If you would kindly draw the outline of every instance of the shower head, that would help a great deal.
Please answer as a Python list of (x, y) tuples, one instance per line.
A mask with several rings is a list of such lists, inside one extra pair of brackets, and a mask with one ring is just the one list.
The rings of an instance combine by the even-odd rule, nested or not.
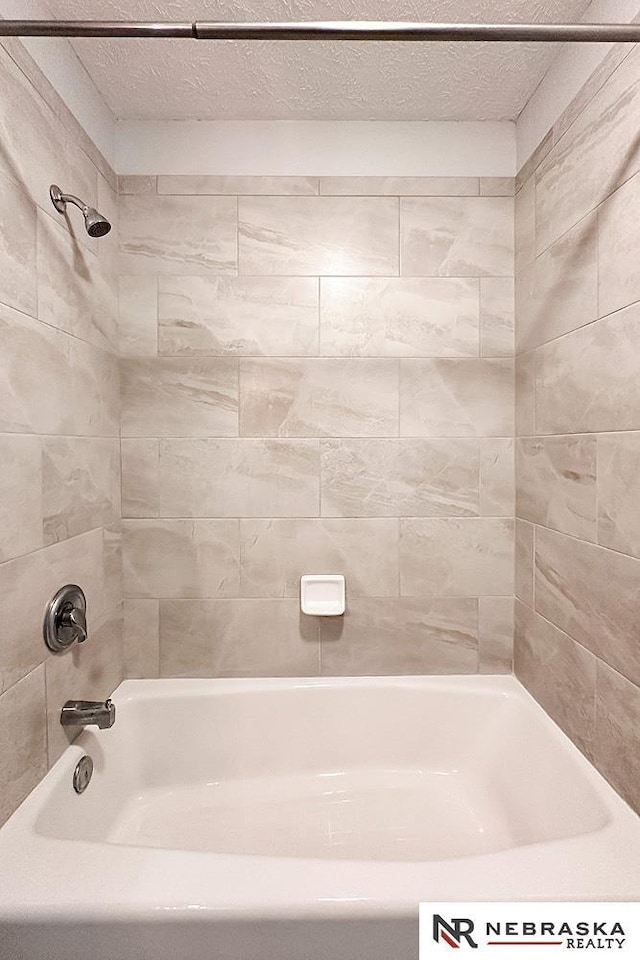
[(104, 236), (111, 230), (111, 223), (95, 209), (91, 207), (75, 196), (63, 193), (57, 185), (54, 184), (50, 186), (50, 196), (54, 206), (59, 213), (64, 214), (66, 210), (66, 204), (71, 203), (77, 206), (81, 211), (83, 215), (87, 232), (92, 238), (98, 238)]

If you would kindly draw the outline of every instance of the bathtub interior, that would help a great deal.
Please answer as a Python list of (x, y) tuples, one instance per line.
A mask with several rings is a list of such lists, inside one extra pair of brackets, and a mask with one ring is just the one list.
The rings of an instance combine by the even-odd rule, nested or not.
[(396, 686), (373, 681), (361, 686), (299, 683), (249, 691), (223, 680), (209, 693), (199, 692), (196, 681), (191, 693), (157, 696), (148, 682), (128, 681), (118, 697), (118, 723), (107, 733), (83, 733), (79, 742), (95, 761), (95, 775), (85, 795), (76, 796), (65, 778), (37, 818), (36, 833), (53, 838), (135, 846), (258, 856), (391, 861), (428, 861), (470, 856), (589, 833), (605, 826), (609, 814), (580, 764), (574, 748), (525, 696), (433, 685), (429, 688), (406, 681)]

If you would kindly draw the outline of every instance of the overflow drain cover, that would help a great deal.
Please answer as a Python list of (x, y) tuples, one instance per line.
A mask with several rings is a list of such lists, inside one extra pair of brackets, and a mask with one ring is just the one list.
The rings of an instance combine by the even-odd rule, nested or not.
[(84, 792), (89, 784), (92, 776), (94, 767), (93, 762), (90, 756), (84, 755), (79, 761), (74, 771), (73, 778), (73, 786), (76, 793), (80, 794)]

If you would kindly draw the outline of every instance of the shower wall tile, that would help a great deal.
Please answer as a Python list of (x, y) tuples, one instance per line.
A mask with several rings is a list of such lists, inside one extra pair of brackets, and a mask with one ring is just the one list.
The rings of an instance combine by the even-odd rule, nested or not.
[(616, 191), (598, 210), (598, 283), (600, 316), (606, 315), (640, 300), (640, 281), (637, 268), (637, 251), (640, 244), (640, 177), (636, 175)]
[(94, 436), (117, 436), (119, 432), (119, 386), (117, 361), (111, 354), (10, 309), (0, 306), (0, 432)]
[[(484, 609), (482, 670), (503, 672), (511, 661), (509, 593), (512, 588), (514, 291), (513, 286), (513, 181), (509, 178), (229, 177), (163, 177), (123, 184), (120, 340), (122, 352), (124, 564), (128, 603), (159, 604), (161, 675), (202, 675), (457, 672), (478, 672), (478, 596), (496, 598)], [(403, 557), (420, 588), (400, 599), (399, 523), (420, 523), (422, 518), (484, 520), (491, 526), (454, 534), (454, 560), (447, 560), (447, 528), (438, 529), (436, 557)], [(298, 613), (299, 578), (303, 573), (344, 571), (349, 605), (342, 630)], [(219, 229), (208, 201), (238, 204), (238, 270), (192, 269), (198, 237)], [(437, 246), (433, 264), (400, 277), (400, 204), (420, 235), (415, 257), (439, 235), (454, 248), (451, 259)], [(147, 661), (155, 676), (155, 607), (149, 606), (150, 625), (126, 669), (140, 676)], [(240, 530), (237, 552), (219, 530)], [(184, 211), (199, 210), (187, 231)], [(436, 589), (424, 588), (436, 568)], [(133, 623), (143, 607), (128, 614)]]
[(515, 524), (515, 596), (526, 605), (533, 608), (534, 604), (534, 586), (535, 552), (534, 544), (535, 526), (527, 521), (517, 518)]
[(257, 359), (240, 361), (240, 408), (239, 413), (240, 435), (248, 437), (398, 436), (398, 363), (392, 360), (368, 359)]
[(0, 528), (2, 532), (0, 540), (0, 563), (42, 548), (43, 544), (43, 507), (41, 441), (39, 437), (14, 435), (0, 435), (0, 462), (2, 466), (0, 473)]
[(119, 319), (119, 352), (121, 357), (148, 356), (156, 356), (158, 352), (158, 281), (154, 276), (119, 276), (118, 281)]
[(185, 356), (298, 356), (315, 355), (318, 351), (318, 318), (319, 284), (317, 278), (297, 277), (247, 277), (227, 278), (193, 277), (161, 277), (159, 281), (159, 352), (164, 355)]
[(109, 351), (117, 347), (117, 290), (104, 271), (96, 254), (84, 247), (70, 229), (51, 220), (49, 216), (39, 211), (37, 231), (38, 318), (48, 324)]
[(596, 685), (596, 725), (593, 752), (594, 761), (599, 770), (636, 812), (640, 807), (640, 688), (610, 668), (602, 661), (598, 661)]
[(639, 429), (640, 425), (640, 306), (634, 305), (544, 346), (536, 352), (536, 424), (538, 432), (544, 434), (598, 432)]
[(536, 432), (535, 415), (535, 380), (536, 352), (529, 352), (517, 355), (515, 362), (515, 417), (516, 421), (515, 428), (516, 436), (532, 436)]
[(530, 177), (516, 194), (514, 212), (515, 242), (515, 271), (516, 277), (528, 266), (534, 263), (536, 254), (535, 213), (535, 179)]
[(252, 439), (229, 440), (201, 439), (172, 439), (160, 441), (158, 467), (159, 515), (166, 517), (309, 517), (318, 515), (320, 494), (318, 440)]
[(477, 516), (479, 512), (480, 461), (478, 440), (452, 439), (441, 440), (425, 439), (329, 439), (321, 441), (321, 492), (323, 516), (361, 517), (366, 516), (394, 517), (407, 516)]
[(153, 176), (129, 175), (120, 175), (117, 179), (118, 191), (119, 195), (130, 195), (153, 194), (157, 193), (157, 177)]
[(247, 275), (393, 275), (398, 273), (398, 201), (394, 198), (331, 198), (241, 197), (238, 202), (239, 216), (239, 273)]
[(159, 599), (129, 599), (124, 601), (123, 610), (124, 662), (124, 679), (150, 679), (159, 677)]
[(499, 197), (470, 198), (439, 197), (428, 199), (402, 199), (400, 207), (401, 235), (401, 273), (406, 276), (490, 276), (509, 277), (513, 275), (514, 238), (513, 229), (513, 199)]
[(597, 438), (597, 461), (598, 543), (634, 557), (640, 557), (640, 515), (637, 492), (640, 475), (640, 433), (618, 433), (609, 435), (601, 433)]
[(234, 597), (239, 595), (239, 521), (230, 519), (157, 520), (127, 520), (123, 522), (123, 573), (126, 598), (142, 599), (161, 598), (211, 598)]
[(586, 648), (635, 683), (640, 682), (640, 647), (637, 641), (637, 627), (640, 614), (640, 561), (595, 545), (538, 527), (536, 531), (536, 565), (535, 596), (536, 610)]
[(46, 437), (42, 441), (42, 531), (45, 546), (96, 528), (106, 526), (120, 519), (120, 444), (116, 438)]
[(492, 517), (513, 517), (515, 506), (514, 473), (514, 441), (510, 438), (501, 438), (497, 439), (484, 439), (480, 441), (480, 493), (479, 512), (481, 516)]
[(30, 199), (12, 180), (0, 175), (0, 276), (2, 280), (0, 288), (0, 299), (7, 305), (35, 317), (37, 306), (36, 244), (36, 208)]
[(244, 597), (298, 597), (300, 576), (310, 573), (342, 573), (347, 580), (349, 597), (392, 597), (398, 595), (398, 519), (298, 519), (245, 519), (240, 521), (241, 593)]
[(514, 288), (513, 278), (481, 278), (480, 283), (480, 354), (484, 357), (512, 357), (514, 353), (515, 319)]
[(122, 499), (122, 517), (127, 518), (153, 518), (158, 516), (159, 504), (159, 440), (155, 438), (121, 438)]
[(298, 600), (163, 600), (160, 604), (160, 674), (164, 677), (302, 676), (317, 675), (319, 670), (319, 649), (318, 628), (314, 618), (301, 617)]
[(590, 323), (598, 318), (598, 273), (596, 252), (597, 236), (595, 215), (589, 215), (523, 269), (516, 280), (516, 298), (519, 325), (518, 338), (518, 350), (526, 350)]
[(229, 359), (205, 358), (124, 359), (121, 364), (122, 412), (122, 433), (123, 437), (138, 436), (166, 437), (207, 436), (238, 436), (238, 366), (236, 361)]
[(480, 597), (478, 601), (478, 636), (479, 672), (483, 674), (511, 674), (513, 666), (514, 611), (514, 597)]
[(596, 719), (595, 714), (596, 658), (587, 650), (531, 609), (516, 600), (515, 641), (515, 672), (520, 680), (561, 728), (589, 758), (593, 756)]
[(346, 196), (479, 196), (479, 178), (469, 177), (320, 177), (320, 193), (324, 195)]
[(284, 176), (280, 177), (252, 176), (192, 176), (164, 175), (157, 178), (157, 194), (186, 195), (242, 195), (305, 196), (318, 194), (318, 178), (310, 177)]
[(513, 520), (479, 518), (439, 519), (404, 519), (400, 521), (400, 592), (402, 596), (460, 597), (471, 596), (507, 596), (513, 594), (514, 527)]
[(439, 674), (477, 673), (478, 667), (478, 601), (472, 598), (456, 599), (356, 599), (350, 602), (343, 618), (323, 618), (320, 622), (321, 652), (321, 674), (325, 676)]
[(401, 436), (485, 436), (512, 437), (514, 420), (514, 388), (513, 361), (506, 359), (422, 359), (418, 360), (402, 360), (400, 364), (400, 432)]
[(592, 436), (570, 436), (566, 437), (529, 438), (520, 439), (517, 444), (517, 456), (518, 466), (517, 515), (524, 519), (585, 540), (596, 541), (597, 502), (596, 479), (596, 438)]
[(0, 779), (4, 787), (0, 793), (0, 824), (4, 823), (15, 809), (35, 787), (47, 770), (47, 741), (44, 667), (38, 667), (0, 697)]
[(120, 272), (126, 274), (199, 276), (204, 275), (235, 274), (237, 266), (237, 210), (235, 198), (145, 195), (125, 195), (120, 198)]
[[(122, 649), (105, 648), (104, 624), (117, 613), (122, 597), (119, 549), (119, 441), (120, 421), (117, 349), (117, 288), (113, 257), (118, 225), (114, 175), (73, 116), (18, 42), (9, 51), (0, 45), (0, 449), (0, 495), (2, 522), (0, 541), (0, 760), (1, 823), (47, 771), (47, 710), (51, 719), (50, 757), (55, 757), (61, 701), (54, 684), (45, 693), (45, 669), (50, 656), (42, 640), (42, 612), (54, 593), (65, 583), (80, 582), (88, 595), (92, 656), (108, 656), (112, 672), (105, 698), (120, 681)], [(110, 236), (98, 242), (86, 234), (80, 212), (70, 207), (68, 218), (60, 216), (51, 205), (48, 186), (54, 181), (104, 212), (114, 225)], [(75, 697), (84, 693), (79, 687), (68, 692)]]
[(479, 355), (479, 294), (478, 281), (473, 279), (337, 278), (321, 280), (321, 310), (320, 351), (325, 356), (454, 357), (475, 356)]

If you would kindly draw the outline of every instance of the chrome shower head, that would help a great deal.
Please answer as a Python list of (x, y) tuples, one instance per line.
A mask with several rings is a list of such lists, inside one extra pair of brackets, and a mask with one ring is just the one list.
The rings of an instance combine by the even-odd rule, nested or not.
[(92, 238), (98, 238), (106, 235), (111, 229), (111, 223), (94, 208), (89, 206), (81, 200), (73, 195), (63, 194), (59, 187), (55, 184), (50, 186), (50, 195), (53, 205), (59, 213), (64, 214), (66, 210), (66, 204), (71, 203), (77, 206), (81, 211), (83, 215), (87, 232)]

